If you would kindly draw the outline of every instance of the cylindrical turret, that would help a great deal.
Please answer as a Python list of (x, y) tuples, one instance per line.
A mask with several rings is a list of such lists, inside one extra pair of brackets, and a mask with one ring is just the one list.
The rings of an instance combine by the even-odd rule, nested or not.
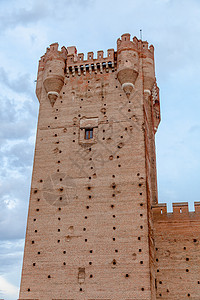
[(43, 79), (43, 75), (45, 63), (45, 59), (44, 56), (42, 56), (39, 62), (38, 71), (37, 77), (36, 92), (37, 97), (39, 101), (40, 102), (42, 90)]
[(137, 38), (134, 38), (133, 41), (130, 41), (130, 34), (126, 33), (128, 34), (123, 34), (119, 40), (118, 38), (117, 45), (117, 75), (123, 89), (128, 97), (129, 97), (132, 90), (134, 88), (135, 82), (138, 76), (138, 42)]
[(144, 88), (144, 92), (148, 90), (150, 93), (152, 89), (155, 82), (155, 76), (154, 57), (154, 47), (151, 45), (148, 49), (148, 42), (142, 42), (142, 51), (143, 69)]
[(58, 51), (58, 44), (56, 43), (51, 45), (50, 44), (50, 48), (47, 48), (47, 51), (45, 55), (45, 64), (43, 76), (43, 83), (48, 97), (52, 106), (53, 106), (63, 86), (64, 82), (64, 77), (65, 63), (67, 55), (67, 51), (65, 47), (62, 47), (61, 51)]

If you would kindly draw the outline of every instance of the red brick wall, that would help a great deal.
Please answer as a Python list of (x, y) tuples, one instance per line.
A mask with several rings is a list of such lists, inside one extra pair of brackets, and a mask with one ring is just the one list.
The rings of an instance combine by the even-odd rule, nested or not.
[(155, 261), (156, 267), (157, 295), (157, 299), (200, 299), (200, 248), (199, 244), (200, 238), (200, 207), (197, 202), (195, 206), (195, 212), (189, 212), (187, 204), (177, 204), (179, 203), (173, 205), (173, 213), (167, 213), (166, 206), (161, 205), (153, 208), (154, 214), (155, 243), (156, 251)]
[[(153, 59), (153, 48), (135, 38), (133, 43), (126, 40), (127, 34), (120, 46), (120, 51), (125, 53), (127, 45), (132, 46), (137, 53), (138, 64), (136, 69), (127, 59), (132, 55), (121, 55), (121, 59), (126, 58), (120, 73), (124, 83), (129, 80), (128, 74), (134, 74), (134, 79), (125, 91), (118, 79), (117, 52), (109, 49), (107, 58), (94, 59), (92, 52), (88, 56), (88, 61), (82, 61), (82, 55), (76, 56), (75, 47), (70, 49), (70, 54), (67, 58), (66, 68), (63, 70), (66, 48), (60, 52), (52, 45), (40, 62), (38, 77), (37, 94), (40, 101), (40, 107), (30, 201), (20, 295), (20, 299), (77, 299), (110, 299), (114, 300), (155, 299), (154, 272), (154, 247), (152, 243), (152, 215), (150, 209), (153, 198), (151, 193), (147, 197), (147, 182), (152, 184), (153, 172), (151, 156), (156, 156), (150, 145), (150, 168), (147, 173), (147, 144), (145, 140), (144, 93), (144, 87), (150, 89), (155, 81), (154, 70), (148, 70), (149, 61)], [(85, 141), (80, 124), (85, 117), (83, 124), (97, 123), (94, 128), (94, 137), (92, 141)], [(150, 96), (145, 104), (150, 114), (146, 124), (152, 131), (153, 116), (150, 112), (153, 110)], [(128, 90), (134, 84), (133, 91)], [(147, 139), (155, 138), (152, 134)], [(52, 91), (59, 94), (57, 98)]]

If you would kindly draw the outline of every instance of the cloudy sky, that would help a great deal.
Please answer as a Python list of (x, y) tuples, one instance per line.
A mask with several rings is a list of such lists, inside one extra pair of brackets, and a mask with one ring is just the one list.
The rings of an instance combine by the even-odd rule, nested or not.
[(171, 202), (188, 201), (192, 209), (193, 201), (200, 200), (199, 183), (200, 159), (200, 107), (199, 80), (200, 60), (199, 56), (200, 42), (200, 0), (61, 0), (0, 0), (0, 174), (0, 298), (7, 300), (16, 300), (18, 296), (28, 204), (37, 120), (39, 106), (35, 94), (35, 83), (38, 60), (44, 53), (48, 45), (54, 42), (58, 42), (60, 46), (66, 46), (76, 45), (79, 52), (106, 50), (110, 48), (116, 48), (116, 39), (126, 32), (138, 36), (141, 28), (143, 29), (143, 40), (147, 40), (155, 46), (156, 66), (157, 79), (160, 91), (162, 120), (156, 137), (158, 174), (159, 201), (168, 203), (170, 209)]

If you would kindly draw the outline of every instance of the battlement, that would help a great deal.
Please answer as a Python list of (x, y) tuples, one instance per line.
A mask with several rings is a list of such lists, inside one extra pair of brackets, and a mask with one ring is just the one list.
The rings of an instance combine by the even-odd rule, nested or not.
[[(87, 57), (84, 61), (84, 53), (77, 53), (77, 48), (74, 46), (70, 46), (66, 48), (63, 46), (59, 52), (58, 47), (58, 43), (53, 43), (46, 49), (46, 53), (42, 56), (39, 62), (36, 91), (37, 96), (40, 102), (43, 85), (52, 106), (53, 106), (63, 86), (65, 78), (84, 75), (88, 74), (107, 73), (117, 72), (117, 77), (127, 97), (129, 98), (131, 93), (134, 88), (139, 72), (143, 72), (143, 84), (144, 90), (148, 90), (149, 94), (150, 94), (155, 82), (154, 53), (154, 47), (151, 45), (149, 46), (147, 41), (138, 40), (135, 36), (131, 42), (130, 38), (130, 34), (126, 33), (117, 41), (117, 52), (113, 48), (107, 50), (107, 54), (104, 58), (104, 52), (101, 50), (97, 51), (96, 58), (93, 51), (87, 52)], [(154, 112), (155, 124), (156, 131), (160, 120), (160, 113), (158, 104), (159, 100), (155, 100)], [(155, 98), (158, 99), (157, 94), (155, 89)], [(142, 67), (141, 69), (140, 59), (142, 63)]]
[(101, 50), (97, 51), (97, 55), (95, 59), (94, 52), (87, 52), (87, 59), (84, 60), (84, 53), (77, 53), (77, 50), (75, 46), (71, 46), (66, 48), (63, 46), (59, 52), (58, 48), (59, 46), (57, 42), (52, 44), (46, 49), (46, 53), (40, 58), (38, 72), (43, 71), (45, 66), (46, 62), (50, 60), (63, 60), (66, 64), (66, 76), (69, 77), (69, 75), (75, 76), (76, 72), (80, 76), (81, 74), (86, 75), (86, 71), (92, 72), (93, 70), (96, 74), (98, 72), (103, 73), (104, 68), (108, 73), (110, 68), (113, 72), (117, 64), (117, 56), (123, 51), (128, 50), (133, 50), (137, 52), (139, 57), (154, 59), (154, 49), (153, 45), (149, 45), (147, 41), (138, 40), (137, 37), (133, 37), (133, 40), (130, 39), (131, 35), (127, 33), (121, 36), (117, 41), (117, 52), (114, 51), (114, 49), (107, 49), (107, 56), (104, 57), (104, 52)]
[(140, 53), (141, 56), (145, 54), (149, 57), (153, 59), (154, 59), (154, 49), (153, 45), (149, 45), (147, 41), (138, 40), (138, 38), (134, 36), (132, 42), (130, 38), (132, 36), (128, 33), (124, 34), (117, 40), (117, 52), (120, 53), (121, 51), (128, 50), (134, 50)]
[(77, 54), (77, 50), (76, 47), (72, 46), (71, 47), (67, 47), (68, 54), (67, 57), (67, 65), (70, 66), (74, 64), (75, 62), (75, 64), (88, 63), (94, 62), (94, 63), (106, 61), (114, 61), (114, 49), (108, 49), (107, 52), (107, 57), (104, 57), (104, 52), (101, 50), (97, 51), (97, 57), (95, 60), (94, 56), (94, 52), (91, 52), (93, 51), (87, 53), (87, 60), (84, 60), (84, 54), (82, 53)]
[(175, 221), (186, 220), (190, 220), (191, 218), (198, 219), (200, 222), (200, 201), (196, 202), (194, 202), (195, 211), (189, 211), (189, 207), (187, 202), (173, 203), (172, 206), (173, 210), (172, 212), (168, 212), (166, 203), (163, 203), (157, 204), (153, 206), (152, 207), (154, 219), (156, 221), (163, 221), (168, 220), (168, 221), (172, 220)]
[[(86, 74), (86, 71), (89, 71), (90, 74), (93, 70), (96, 74), (98, 71), (103, 74), (103, 69), (106, 69), (106, 72), (108, 72), (110, 68), (114, 71), (115, 63), (115, 54), (114, 49), (108, 49), (107, 51), (107, 55), (105, 58), (103, 50), (97, 51), (97, 58), (94, 58), (94, 52), (88, 52), (87, 55), (87, 60), (84, 60), (84, 54), (82, 53), (77, 54), (77, 51), (75, 47), (68, 47), (67, 50), (70, 49), (68, 52), (66, 64), (66, 73), (68, 78), (71, 73), (73, 77), (77, 72), (79, 76), (81, 73)], [(73, 51), (72, 50), (71, 52), (72, 48), (74, 48)]]
[(67, 57), (67, 49), (63, 46), (61, 49), (61, 51), (58, 50), (59, 44), (57, 43), (53, 43), (46, 49), (46, 53), (43, 55), (39, 61), (39, 66), (38, 71), (43, 70), (47, 61), (50, 60), (55, 59), (65, 61)]

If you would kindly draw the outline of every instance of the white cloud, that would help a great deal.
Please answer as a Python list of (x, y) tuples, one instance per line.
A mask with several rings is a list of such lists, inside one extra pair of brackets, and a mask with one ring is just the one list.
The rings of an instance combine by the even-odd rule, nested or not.
[(7, 300), (13, 300), (18, 298), (18, 294), (19, 292), (18, 287), (15, 286), (9, 282), (2, 276), (0, 276), (0, 297), (5, 298)]
[(14, 209), (17, 205), (18, 199), (12, 198), (11, 198), (7, 195), (6, 194), (3, 198), (3, 201), (6, 205), (8, 209)]

